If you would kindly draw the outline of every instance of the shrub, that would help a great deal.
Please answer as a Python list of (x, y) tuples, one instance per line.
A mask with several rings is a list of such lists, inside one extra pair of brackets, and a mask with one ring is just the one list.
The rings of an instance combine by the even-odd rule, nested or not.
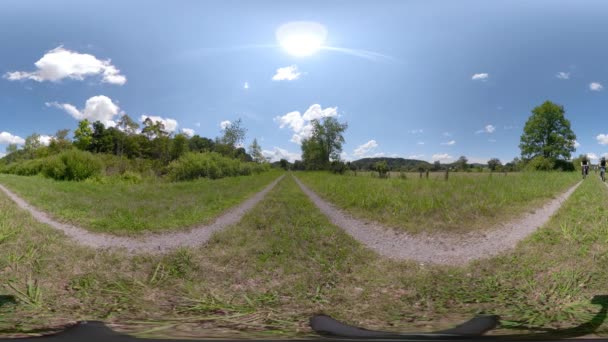
[(339, 174), (344, 174), (347, 169), (347, 168), (346, 164), (342, 161), (332, 161), (330, 166), (330, 170), (334, 173)]
[(45, 158), (43, 161), (42, 171), (45, 176), (58, 180), (72, 180), (77, 181), (84, 180), (92, 176), (97, 175), (101, 172), (103, 165), (94, 155), (89, 152), (86, 152), (74, 149), (62, 152), (60, 154)]
[(215, 152), (201, 153), (190, 152), (185, 154), (178, 159), (170, 163), (167, 169), (167, 175), (172, 181), (189, 180), (200, 178), (209, 178), (213, 179), (243, 175), (248, 175), (265, 171), (268, 169), (268, 165), (248, 162), (242, 162), (236, 159), (225, 157)]
[(555, 165), (555, 161), (554, 160), (550, 158), (546, 158), (542, 156), (537, 156), (529, 161), (526, 166), (526, 170), (531, 171), (546, 171), (553, 170)]
[(386, 178), (388, 175), (389, 168), (388, 167), (387, 162), (383, 160), (375, 163), (374, 168), (378, 173), (381, 178)]

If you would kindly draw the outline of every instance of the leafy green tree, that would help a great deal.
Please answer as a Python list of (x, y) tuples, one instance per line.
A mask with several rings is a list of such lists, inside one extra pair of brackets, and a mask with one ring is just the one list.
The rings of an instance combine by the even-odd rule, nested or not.
[[(565, 111), (563, 107), (550, 101), (545, 101), (543, 104), (533, 109), (532, 114), (526, 123), (521, 137), (519, 146), (521, 150), (522, 157), (527, 160), (540, 156), (551, 159), (569, 159), (575, 150), (574, 146), (575, 142), (576, 136), (571, 129), (570, 121), (565, 118)], [(545, 164), (544, 160), (542, 163), (537, 162), (537, 164)]]
[(118, 138), (117, 145), (117, 154), (122, 158), (123, 154), (132, 155), (138, 154), (136, 150), (139, 148), (139, 144), (134, 144), (137, 140), (129, 138), (136, 134), (139, 127), (139, 124), (136, 122), (125, 113), (118, 121), (116, 127), (121, 134), (115, 134), (116, 138)]
[(222, 129), (222, 136), (220, 139), (221, 143), (227, 145), (231, 146), (235, 148), (243, 142), (246, 136), (247, 129), (242, 126), (242, 121), (240, 118), (235, 121), (230, 123)]
[(501, 166), (502, 166), (502, 164), (500, 160), (496, 158), (491, 158), (487, 163), (490, 170), (494, 171)]
[(114, 149), (113, 137), (112, 136), (111, 131), (108, 130), (102, 122), (98, 121), (93, 123), (93, 132), (91, 136), (91, 143), (89, 146), (89, 151), (97, 153), (112, 153)]
[(257, 139), (254, 138), (254, 139), (251, 145), (250, 144), (250, 149), (249, 153), (253, 159), (254, 162), (260, 163), (265, 162), (267, 161), (262, 152), (262, 147), (258, 144)]
[(289, 162), (285, 159), (280, 159), (279, 163), (281, 168), (285, 169), (283, 170), (288, 170), (289, 166)]
[(382, 178), (386, 178), (388, 174), (389, 168), (387, 162), (384, 160), (377, 162), (374, 166), (374, 170), (378, 172), (380, 177)]
[(340, 155), (342, 151), (342, 144), (345, 142), (343, 134), (348, 127), (348, 123), (341, 123), (336, 119), (332, 117), (326, 117), (322, 121), (316, 120), (312, 120), (312, 132), (311, 137), (303, 140), (301, 145), (303, 161), (309, 169), (328, 169), (331, 160), (340, 160)]
[(6, 151), (7, 154), (10, 154), (16, 152), (19, 148), (17, 144), (13, 143), (7, 146), (5, 151)]
[(198, 135), (194, 135), (189, 141), (189, 148), (191, 151), (202, 152), (209, 152), (214, 151), (214, 147), (215, 143), (212, 139), (201, 137)]
[(188, 138), (183, 134), (177, 134), (174, 138), (172, 142), (171, 151), (171, 160), (173, 160), (177, 159), (187, 152), (188, 152), (189, 149), (188, 144)]
[(468, 169), (468, 159), (464, 156), (460, 156), (458, 160), (454, 163), (454, 167), (458, 170), (464, 171)]
[(90, 123), (87, 119), (83, 119), (85, 120), (80, 121), (78, 127), (74, 132), (74, 144), (78, 149), (83, 150), (88, 150), (91, 144), (93, 131), (90, 127)]
[(437, 171), (441, 170), (441, 165), (440, 160), (439, 162), (438, 160), (434, 162), (433, 165), (432, 169), (433, 171)]

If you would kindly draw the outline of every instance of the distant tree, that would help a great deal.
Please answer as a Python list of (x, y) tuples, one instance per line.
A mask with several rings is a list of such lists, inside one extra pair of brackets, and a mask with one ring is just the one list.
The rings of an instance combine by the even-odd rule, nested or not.
[(231, 146), (235, 148), (243, 142), (246, 136), (247, 129), (242, 126), (242, 121), (240, 118), (235, 121), (228, 124), (222, 130), (222, 136), (220, 139), (221, 143)]
[(343, 134), (348, 127), (348, 123), (341, 123), (336, 119), (332, 117), (327, 117), (322, 121), (316, 120), (312, 120), (312, 132), (311, 137), (303, 140), (301, 145), (303, 161), (307, 166), (307, 168), (318, 169), (327, 169), (331, 160), (340, 160), (340, 155), (342, 151), (342, 144), (345, 142)]
[(187, 152), (188, 152), (189, 149), (188, 144), (188, 138), (183, 134), (177, 134), (173, 139), (171, 145), (171, 159), (173, 160), (177, 159)]
[(285, 169), (283, 170), (288, 170), (289, 166), (289, 162), (285, 159), (280, 159), (279, 163), (281, 168)]
[(458, 170), (459, 170), (463, 171), (468, 169), (468, 160), (465, 156), (461, 156), (454, 164), (454, 167)]
[(88, 150), (90, 145), (92, 141), (92, 136), (93, 132), (90, 127), (90, 123), (87, 119), (83, 119), (85, 120), (80, 121), (78, 127), (74, 132), (74, 144), (78, 149), (83, 150)]
[(117, 139), (117, 154), (122, 158), (123, 155), (126, 154), (130, 156), (138, 155), (140, 151), (138, 151), (140, 147), (136, 139), (131, 138), (136, 134), (139, 127), (139, 124), (136, 122), (126, 114), (123, 114), (117, 123), (116, 127), (121, 134), (114, 134)]
[(144, 127), (142, 130), (142, 134), (150, 140), (157, 138), (169, 136), (169, 133), (165, 129), (164, 124), (160, 121), (154, 121), (148, 117), (143, 122)]
[(107, 130), (103, 123), (99, 121), (95, 121), (93, 124), (93, 132), (91, 136), (91, 143), (89, 146), (89, 151), (97, 153), (111, 153), (114, 151), (114, 147), (113, 138), (111, 132)]
[(574, 146), (575, 142), (576, 136), (571, 129), (570, 121), (565, 118), (565, 111), (563, 107), (550, 101), (545, 101), (543, 104), (533, 109), (532, 114), (526, 123), (520, 141), (521, 154), (524, 159), (528, 160), (538, 156), (551, 159), (569, 159), (575, 150)]
[(117, 123), (116, 127), (126, 134), (128, 135), (132, 135), (136, 134), (138, 127), (139, 129), (139, 124), (131, 118), (126, 114), (123, 114)]
[(441, 170), (441, 164), (439, 160), (438, 160), (434, 162), (433, 165), (432, 169), (433, 171), (437, 171)]
[(502, 166), (502, 164), (500, 160), (496, 158), (492, 158), (487, 162), (488, 166), (489, 169), (493, 171), (497, 170), (498, 167)]
[(266, 159), (263, 154), (261, 146), (258, 144), (257, 139), (254, 138), (254, 139), (251, 145), (250, 144), (250, 149), (249, 153), (255, 162), (259, 163), (266, 162)]
[(204, 152), (209, 152), (214, 150), (214, 146), (215, 144), (213, 140), (208, 138), (202, 137), (198, 135), (194, 135), (189, 141), (189, 147), (191, 151)]
[(374, 170), (378, 172), (380, 177), (383, 178), (387, 177), (389, 169), (387, 162), (384, 160), (377, 162), (374, 166)]
[(10, 154), (16, 152), (19, 148), (17, 144), (13, 143), (7, 146), (5, 151), (6, 151), (7, 154)]
[(330, 165), (330, 168), (333, 173), (339, 174), (343, 174), (346, 172), (347, 168), (346, 163), (340, 160), (333, 160)]

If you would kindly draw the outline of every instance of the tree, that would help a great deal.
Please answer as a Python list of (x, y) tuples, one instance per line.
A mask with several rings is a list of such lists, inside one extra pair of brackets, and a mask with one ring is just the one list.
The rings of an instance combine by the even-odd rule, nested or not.
[(215, 144), (213, 140), (205, 137), (201, 137), (198, 135), (194, 135), (189, 141), (189, 148), (191, 151), (202, 152), (209, 152), (214, 150), (214, 146)]
[(439, 160), (435, 161), (434, 161), (432, 169), (433, 171), (437, 171), (441, 170), (441, 164)]
[(380, 177), (382, 178), (386, 178), (388, 174), (389, 168), (387, 163), (385, 160), (381, 160), (383, 161), (376, 162), (374, 166), (375, 171), (377, 171), (378, 172)]
[(279, 163), (281, 168), (282, 168), (287, 171), (289, 167), (289, 162), (285, 159), (280, 159)]
[(71, 148), (71, 142), (68, 137), (70, 129), (61, 129), (56, 132), (55, 136), (52, 137), (49, 146), (49, 150), (54, 153), (58, 153), (59, 152)]
[(18, 145), (14, 143), (10, 144), (6, 147), (6, 153), (9, 154), (16, 152), (18, 149)]
[(535, 157), (540, 156), (550, 159), (569, 159), (575, 150), (574, 146), (576, 137), (570, 126), (570, 121), (565, 118), (565, 111), (563, 107), (554, 103), (546, 100), (543, 104), (533, 109), (532, 114), (526, 123), (520, 141), (520, 147), (522, 158), (529, 160)]
[(74, 145), (81, 150), (88, 150), (90, 145), (92, 141), (92, 137), (93, 131), (91, 130), (89, 120), (85, 119), (80, 121), (78, 127), (74, 132)]
[(454, 164), (454, 167), (458, 170), (464, 171), (465, 170), (468, 168), (468, 160), (465, 156), (461, 156)]
[(340, 160), (340, 155), (342, 151), (342, 144), (345, 142), (343, 134), (348, 127), (348, 123), (341, 123), (336, 119), (332, 117), (326, 117), (322, 122), (318, 120), (312, 120), (312, 133), (310, 137), (302, 141), (302, 153), (303, 161), (307, 166), (307, 168), (316, 169), (327, 169), (331, 160)]
[(502, 166), (502, 164), (500, 160), (496, 158), (491, 158), (487, 163), (490, 170), (494, 171), (500, 166)]
[(99, 121), (95, 121), (93, 124), (93, 131), (91, 137), (91, 142), (89, 146), (89, 150), (93, 152), (100, 153), (104, 153), (113, 152), (113, 148), (114, 146), (111, 131), (108, 130), (103, 123)]
[(117, 153), (121, 158), (127, 149), (127, 155), (135, 155), (134, 150), (140, 146), (134, 144), (136, 140), (129, 138), (136, 134), (139, 124), (133, 120), (126, 114), (124, 114), (117, 123), (116, 127), (123, 134), (116, 134), (118, 140)]
[(254, 138), (254, 139), (250, 147), (250, 151), (249, 153), (255, 162), (260, 163), (267, 161), (262, 152), (262, 147), (258, 144), (257, 139)]
[(173, 160), (177, 159), (187, 152), (188, 152), (188, 138), (183, 134), (177, 134), (174, 138), (172, 142), (171, 151), (171, 159)]
[(240, 118), (235, 121), (230, 123), (223, 128), (222, 131), (221, 143), (231, 146), (235, 148), (243, 142), (245, 138), (247, 130), (246, 128), (242, 127), (242, 122)]

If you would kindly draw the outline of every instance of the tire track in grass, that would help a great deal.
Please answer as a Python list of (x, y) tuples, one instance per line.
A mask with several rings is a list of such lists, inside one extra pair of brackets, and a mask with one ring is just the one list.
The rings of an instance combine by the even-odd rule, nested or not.
[(490, 257), (515, 247), (517, 243), (547, 223), (552, 216), (578, 187), (583, 181), (579, 182), (560, 195), (532, 213), (526, 213), (523, 217), (501, 224), (488, 232), (472, 232), (458, 235), (448, 234), (420, 234), (414, 235), (389, 229), (377, 223), (357, 219), (323, 199), (301, 182), (297, 177), (293, 176), (295, 180), (302, 190), (324, 214), (328, 216), (333, 224), (343, 229), (354, 238), (379, 254), (392, 259), (405, 260), (411, 260), (423, 263), (458, 265), (465, 264), (473, 260)]
[(140, 237), (123, 237), (102, 233), (94, 233), (80, 227), (56, 221), (46, 213), (39, 210), (1, 184), (0, 189), (21, 208), (28, 211), (38, 221), (61, 231), (78, 243), (97, 249), (125, 249), (132, 254), (147, 253), (164, 253), (180, 247), (193, 247), (204, 243), (209, 240), (213, 233), (239, 222), (244, 215), (264, 198), (267, 193), (273, 189), (275, 185), (283, 179), (283, 174), (262, 190), (218, 217), (210, 224), (196, 227), (187, 231), (150, 234)]

